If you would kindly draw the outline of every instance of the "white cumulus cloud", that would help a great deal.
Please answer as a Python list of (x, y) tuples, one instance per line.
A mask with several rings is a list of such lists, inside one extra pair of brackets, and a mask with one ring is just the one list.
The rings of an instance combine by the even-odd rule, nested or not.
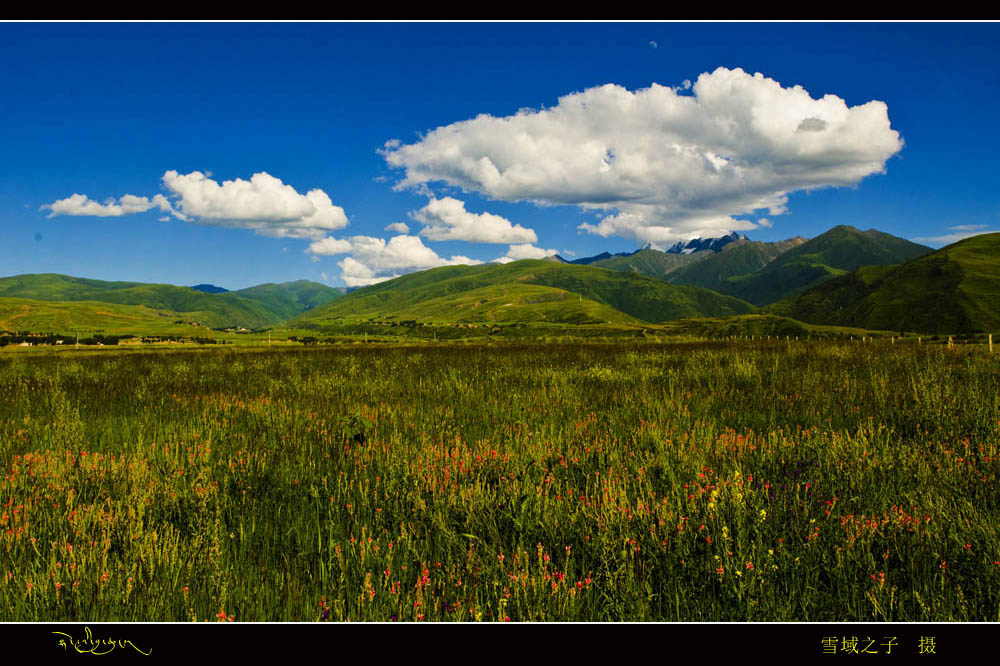
[(344, 239), (325, 238), (311, 243), (307, 251), (312, 254), (314, 259), (319, 255), (349, 254), (337, 264), (341, 269), (341, 277), (347, 285), (353, 287), (370, 285), (411, 272), (449, 265), (475, 265), (483, 262), (460, 255), (445, 258), (440, 256), (432, 249), (424, 245), (419, 236), (397, 235), (388, 240), (380, 238), (359, 235)]
[(395, 222), (397, 223), (392, 223), (386, 226), (383, 230), (401, 234), (408, 234), (409, 230), (410, 230), (408, 225), (402, 222)]
[(150, 198), (126, 194), (121, 197), (117, 202), (112, 198), (106, 200), (103, 204), (90, 199), (85, 195), (78, 193), (49, 204), (42, 205), (40, 209), (50, 211), (48, 218), (60, 215), (108, 217), (115, 217), (144, 212), (156, 208), (166, 212), (174, 212), (169, 202), (161, 193)]
[(499, 118), (488, 114), (434, 129), (416, 143), (387, 142), (381, 152), (389, 165), (404, 172), (396, 187), (420, 188), (436, 181), (503, 201), (528, 201), (543, 205), (568, 204), (605, 212), (599, 224), (580, 224), (581, 231), (660, 242), (752, 229), (756, 225), (736, 217), (764, 210), (772, 217), (784, 213), (790, 192), (856, 184), (867, 176), (885, 171), (885, 162), (904, 146), (898, 132), (891, 128), (886, 103), (877, 100), (851, 107), (832, 93), (815, 99), (802, 86), (785, 86), (759, 73), (752, 75), (740, 69), (719, 68), (699, 76), (688, 90), (657, 85), (635, 91), (609, 84), (566, 95), (553, 107)]
[(141, 213), (156, 208), (177, 218), (200, 224), (251, 229), (262, 235), (320, 240), (330, 231), (347, 227), (348, 220), (342, 208), (333, 204), (329, 196), (318, 188), (302, 194), (279, 179), (264, 172), (254, 174), (249, 181), (238, 178), (220, 183), (198, 170), (184, 175), (172, 169), (163, 174), (162, 182), (170, 198), (159, 193), (150, 198), (126, 194), (116, 202), (113, 198), (101, 203), (92, 200), (82, 193), (40, 207), (50, 211), (49, 217), (64, 215), (108, 217)]
[(493, 261), (500, 263), (507, 263), (522, 259), (543, 259), (558, 253), (557, 249), (545, 249), (537, 247), (529, 243), (510, 245), (507, 254)]
[(164, 186), (178, 199), (177, 205), (181, 212), (200, 223), (221, 226), (247, 228), (268, 236), (319, 239), (328, 231), (344, 228), (349, 223), (342, 207), (334, 205), (328, 195), (321, 189), (313, 189), (303, 195), (277, 178), (265, 172), (253, 174), (249, 181), (238, 178), (219, 183), (198, 171), (183, 175), (171, 169), (163, 175)]
[(307, 252), (316, 255), (324, 255), (328, 256), (351, 253), (353, 247), (350, 241), (345, 239), (336, 239), (332, 237), (326, 237), (310, 243)]
[(425, 225), (419, 234), (429, 239), (438, 241), (455, 240), (489, 243), (530, 243), (537, 242), (537, 236), (533, 230), (513, 223), (503, 217), (489, 213), (473, 213), (466, 210), (464, 202), (451, 197), (431, 198), (427, 205), (420, 209), (411, 213), (412, 217)]

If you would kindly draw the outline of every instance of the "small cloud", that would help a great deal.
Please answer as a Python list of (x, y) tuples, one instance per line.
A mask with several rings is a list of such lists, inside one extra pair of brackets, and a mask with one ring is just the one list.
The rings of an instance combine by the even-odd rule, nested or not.
[(337, 264), (341, 270), (341, 278), (348, 287), (365, 286), (393, 278), (406, 273), (440, 266), (481, 264), (481, 261), (458, 255), (447, 258), (440, 257), (434, 250), (424, 245), (419, 236), (398, 235), (387, 239), (364, 236), (354, 236), (347, 239), (337, 239), (329, 237), (311, 243), (307, 251), (314, 261), (318, 261), (318, 255), (330, 255), (345, 254), (349, 255)]
[(961, 232), (966, 231), (976, 231), (988, 228), (989, 225), (981, 224), (979, 225), (957, 225), (948, 227), (949, 230)]
[(387, 225), (384, 230), (403, 234), (407, 234), (409, 231), (409, 226), (402, 222), (398, 222)]
[(767, 218), (760, 218), (757, 222), (758, 226), (767, 228), (771, 228), (774, 224)]
[(466, 210), (464, 202), (451, 197), (445, 197), (440, 199), (432, 198), (425, 207), (410, 214), (414, 219), (424, 224), (420, 235), (435, 241), (457, 240), (486, 243), (530, 243), (538, 241), (537, 236), (533, 230), (511, 222), (503, 217), (489, 213), (473, 213)]
[(354, 247), (350, 241), (342, 239), (336, 239), (332, 237), (327, 237), (312, 242), (306, 252), (316, 255), (321, 255), (330, 256), (350, 253)]
[(328, 281), (328, 277), (326, 273), (325, 272), (321, 272), (320, 274), (322, 279), (325, 281)]
[(656, 41), (650, 41), (649, 44), (650, 47), (654, 49), (658, 49), (658, 45)]
[[(987, 229), (985, 225), (959, 225), (962, 226), (976, 226), (978, 230), (957, 231), (954, 233), (936, 236), (916, 237), (911, 239), (916, 242), (938, 245), (945, 245), (976, 236), (991, 233), (1000, 233), (1000, 229)], [(958, 227), (950, 227), (950, 229), (955, 229)]]
[(103, 204), (92, 200), (85, 195), (77, 193), (66, 198), (41, 206), (40, 210), (49, 210), (49, 218), (59, 215), (109, 217), (117, 217), (144, 212), (156, 207), (165, 212), (174, 212), (170, 202), (160, 193), (151, 198), (125, 194), (117, 201), (112, 197), (107, 199)]
[(828, 123), (820, 118), (814, 117), (810, 117), (802, 120), (797, 127), (797, 131), (807, 131), (816, 132), (825, 130), (828, 125)]
[(505, 263), (512, 261), (524, 259), (543, 259), (559, 253), (557, 249), (545, 249), (537, 247), (528, 243), (510, 245), (509, 249), (505, 256), (495, 259), (494, 262)]

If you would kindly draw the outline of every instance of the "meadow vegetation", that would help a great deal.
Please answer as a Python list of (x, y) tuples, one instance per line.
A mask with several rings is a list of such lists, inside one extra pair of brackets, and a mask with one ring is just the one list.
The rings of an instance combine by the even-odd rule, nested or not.
[(0, 621), (648, 621), (1000, 621), (1000, 357), (983, 346), (760, 338), (734, 341), (470, 342), (255, 348), (52, 350), (0, 354)]

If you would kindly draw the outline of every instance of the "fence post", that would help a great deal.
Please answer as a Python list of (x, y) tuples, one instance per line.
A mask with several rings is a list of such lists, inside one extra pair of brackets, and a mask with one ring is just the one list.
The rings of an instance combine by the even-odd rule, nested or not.
[(993, 337), (991, 333), (988, 336), (989, 353), (992, 354), (993, 352)]

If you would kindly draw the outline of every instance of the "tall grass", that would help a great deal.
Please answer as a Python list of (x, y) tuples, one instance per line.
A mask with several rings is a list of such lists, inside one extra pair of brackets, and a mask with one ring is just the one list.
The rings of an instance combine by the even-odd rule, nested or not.
[(0, 357), (0, 456), (0, 621), (159, 621), (448, 620), (994, 621), (1000, 619), (1000, 495), (997, 490), (1000, 437), (1000, 358), (981, 349), (841, 342), (485, 344), (288, 349), (22, 354)]

